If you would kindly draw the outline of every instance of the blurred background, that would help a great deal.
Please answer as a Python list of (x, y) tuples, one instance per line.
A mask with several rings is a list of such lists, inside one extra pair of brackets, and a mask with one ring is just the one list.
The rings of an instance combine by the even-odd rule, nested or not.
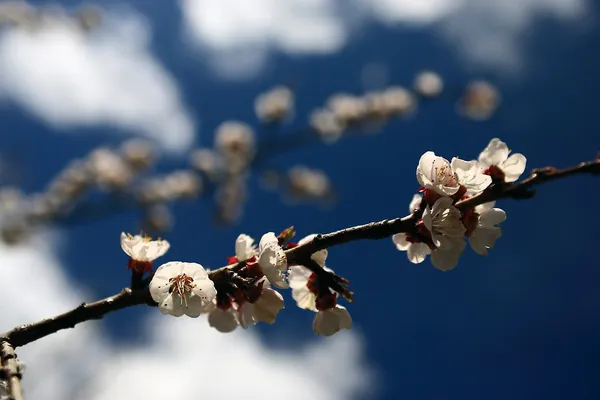
[[(96, 5), (65, 1), (0, 2), (0, 204), (1, 331), (65, 311), (80, 303), (113, 295), (129, 284), (127, 257), (119, 247), (119, 233), (145, 231), (170, 240), (172, 249), (157, 263), (173, 260), (194, 261), (212, 269), (226, 264), (239, 232), (258, 237), (294, 225), (300, 237), (407, 214), (409, 201), (418, 187), (414, 174), (420, 155), (430, 149), (443, 156), (474, 159), (494, 136), (528, 158), (528, 167), (567, 166), (595, 157), (600, 147), (597, 101), (600, 64), (600, 4), (587, 0), (250, 0), (104, 1)], [(596, 199), (600, 194), (597, 178), (582, 176), (543, 185), (534, 200), (499, 202), (508, 215), (501, 238), (486, 258), (467, 250), (456, 270), (443, 274), (427, 262), (413, 266), (390, 240), (352, 243), (329, 250), (328, 266), (349, 280), (357, 301), (347, 306), (353, 317), (353, 330), (322, 339), (312, 333), (313, 312), (300, 310), (285, 292), (286, 306), (273, 326), (260, 325), (228, 334), (216, 333), (203, 319), (174, 319), (143, 307), (125, 310), (59, 333), (17, 350), (26, 367), (23, 380), (27, 399), (401, 399), (595, 399), (600, 397), (600, 298)]]

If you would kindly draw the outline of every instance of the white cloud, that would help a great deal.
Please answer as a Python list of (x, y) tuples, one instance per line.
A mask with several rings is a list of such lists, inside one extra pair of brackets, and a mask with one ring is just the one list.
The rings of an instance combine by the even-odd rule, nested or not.
[(0, 98), (4, 97), (20, 104), (33, 114), (59, 129), (65, 129), (75, 133), (74, 128), (97, 125), (112, 125), (128, 133), (141, 134), (153, 139), (167, 151), (180, 152), (190, 147), (194, 141), (195, 131), (194, 121), (183, 104), (175, 81), (149, 50), (150, 30), (143, 18), (129, 11), (119, 10), (119, 12), (106, 12), (101, 27), (88, 35), (73, 23), (63, 18), (48, 19), (39, 26), (7, 29), (0, 36)]
[(335, 2), (331, 0), (199, 0), (180, 0), (187, 31), (193, 41), (212, 57), (213, 65), (220, 74), (230, 77), (249, 76), (261, 69), (267, 60), (270, 51), (275, 50), (297, 54), (307, 54), (311, 53), (324, 54), (338, 51), (345, 44), (347, 33), (346, 21), (340, 17), (340, 9), (335, 7)]
[[(540, 16), (550, 16), (562, 21), (568, 21), (584, 16), (586, 8), (586, 0), (386, 0), (312, 0), (308, 1), (296, 0), (283, 1), (273, 0), (180, 0), (188, 35), (199, 45), (218, 71), (230, 77), (246, 78), (259, 71), (265, 66), (269, 52), (279, 51), (291, 54), (334, 53), (346, 45), (361, 29), (361, 22), (375, 21), (406, 26), (418, 29), (430, 29), (437, 33), (462, 55), (467, 63), (487, 69), (514, 72), (523, 64), (524, 53), (523, 44), (533, 22)], [(235, 58), (237, 50), (242, 57)]]
[[(294, 337), (287, 338), (288, 350), (278, 349), (260, 340), (255, 331), (239, 331), (232, 334), (221, 334), (210, 328), (204, 319), (177, 319), (159, 314), (157, 310), (150, 310), (142, 333), (145, 339), (136, 344), (119, 345), (108, 342), (102, 334), (100, 324), (88, 322), (17, 349), (18, 355), (27, 365), (23, 381), (28, 398), (43, 400), (87, 399), (94, 400), (130, 399), (161, 400), (168, 398), (181, 400), (202, 398), (219, 399), (284, 399), (346, 400), (371, 389), (373, 374), (365, 362), (362, 344), (354, 332), (346, 332), (327, 339), (321, 339), (303, 346)], [(0, 243), (0, 262), (4, 284), (0, 296), (3, 307), (0, 332), (18, 324), (30, 322), (65, 311), (80, 303), (83, 296), (65, 276), (52, 249), (57, 247), (56, 239), (46, 235), (34, 238), (29, 244), (12, 248)]]

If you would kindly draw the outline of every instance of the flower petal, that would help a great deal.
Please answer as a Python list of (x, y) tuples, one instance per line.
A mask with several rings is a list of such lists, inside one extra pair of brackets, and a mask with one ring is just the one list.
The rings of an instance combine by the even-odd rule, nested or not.
[(478, 159), (480, 163), (487, 167), (494, 165), (498, 166), (507, 159), (510, 152), (507, 145), (498, 138), (495, 138), (490, 141), (488, 145), (480, 154)]
[(431, 253), (430, 247), (423, 243), (413, 243), (408, 249), (407, 255), (410, 262), (416, 264), (420, 263), (424, 261), (427, 255)]
[(499, 166), (505, 174), (505, 182), (514, 182), (519, 179), (519, 178), (526, 169), (526, 164), (527, 158), (521, 154), (517, 153), (512, 155)]
[(407, 236), (408, 237), (406, 233), (400, 233), (392, 235), (392, 239), (393, 241), (399, 251), (407, 251), (412, 244), (413, 243), (411, 243), (407, 241)]
[(234, 313), (230, 310), (226, 311), (217, 308), (209, 314), (208, 319), (209, 325), (214, 328), (223, 333), (228, 333), (233, 331), (238, 327), (238, 322), (235, 317)]
[(440, 270), (445, 271), (454, 269), (457, 265), (460, 257), (466, 246), (466, 243), (464, 239), (458, 239), (453, 241), (452, 246), (447, 250), (435, 249), (431, 254), (431, 259), (433, 266)]
[(295, 289), (300, 289), (307, 286), (306, 285), (312, 273), (313, 272), (302, 266), (293, 266), (289, 268), (289, 284), (290, 288)]

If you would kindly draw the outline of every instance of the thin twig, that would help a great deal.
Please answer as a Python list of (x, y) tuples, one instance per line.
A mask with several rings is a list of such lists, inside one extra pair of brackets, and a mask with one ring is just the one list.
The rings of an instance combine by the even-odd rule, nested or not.
[(5, 340), (0, 340), (0, 354), (2, 369), (2, 379), (6, 381), (8, 385), (8, 392), (12, 399), (17, 400), (23, 400), (23, 395), (21, 385), (21, 375), (13, 345)]
[[(365, 239), (374, 240), (383, 239), (402, 232), (413, 232), (422, 212), (417, 211), (406, 217), (380, 221), (352, 227), (325, 234), (316, 235), (313, 239), (304, 244), (285, 251), (289, 265), (303, 265), (315, 273), (342, 296), (352, 302), (352, 293), (346, 287), (348, 282), (336, 275), (328, 272), (310, 258), (313, 253), (342, 244)], [(92, 303), (84, 303), (72, 310), (60, 315), (35, 323), (17, 327), (10, 331), (0, 335), (0, 341), (7, 341), (15, 347), (22, 346), (63, 329), (71, 328), (79, 323), (94, 319), (100, 319), (108, 313), (129, 307), (144, 304), (156, 306), (147, 289), (131, 291), (128, 287), (118, 294)], [(530, 176), (521, 182), (506, 184), (496, 184), (481, 194), (456, 203), (456, 207), (471, 207), (502, 198), (531, 198), (532, 187), (545, 182), (578, 174), (587, 173), (600, 174), (600, 157), (598, 159), (560, 170), (550, 167), (534, 170)], [(236, 263), (211, 271), (208, 275), (214, 279), (224, 268), (238, 270), (243, 267), (244, 263)]]

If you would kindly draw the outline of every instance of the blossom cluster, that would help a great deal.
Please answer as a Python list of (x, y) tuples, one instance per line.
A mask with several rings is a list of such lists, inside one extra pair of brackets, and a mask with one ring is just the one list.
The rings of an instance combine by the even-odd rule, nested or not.
[(400, 233), (393, 236), (393, 240), (398, 250), (407, 251), (408, 259), (413, 263), (422, 263), (429, 254), (432, 264), (438, 269), (445, 271), (455, 268), (466, 246), (466, 238), (474, 251), (481, 255), (487, 255), (488, 249), (492, 248), (502, 232), (499, 226), (506, 218), (506, 213), (490, 202), (473, 207), (456, 206), (458, 202), (480, 194), (496, 185), (515, 182), (524, 171), (526, 166), (526, 158), (521, 154), (511, 154), (507, 145), (495, 137), (481, 153), (477, 160), (466, 161), (455, 157), (450, 161), (429, 151), (421, 156), (416, 172), (417, 180), (421, 186), (419, 190), (420, 194), (415, 194), (409, 206), (409, 212), (420, 217), (413, 231)]
[[(272, 231), (263, 235), (257, 246), (253, 238), (245, 234), (240, 234), (235, 243), (235, 255), (229, 258), (229, 266), (209, 272), (199, 263), (172, 261), (161, 265), (153, 273), (152, 262), (167, 252), (170, 246), (166, 240), (154, 240), (142, 235), (121, 234), (121, 248), (130, 258), (127, 265), (138, 279), (148, 273), (150, 295), (157, 304), (161, 313), (179, 317), (185, 315), (195, 318), (205, 313), (211, 327), (225, 333), (233, 331), (239, 326), (245, 329), (260, 322), (273, 324), (280, 310), (284, 308), (284, 298), (276, 289), (292, 289), (292, 295), (299, 307), (316, 312), (313, 324), (314, 333), (330, 336), (342, 329), (351, 329), (351, 317), (347, 310), (337, 303), (338, 294), (313, 272), (301, 265), (289, 265), (284, 248), (290, 248), (307, 243), (315, 236), (310, 235), (296, 243), (288, 241), (295, 235), (291, 227), (276, 236)], [(331, 272), (325, 265), (328, 250), (321, 250), (311, 255), (311, 260), (326, 271)]]

